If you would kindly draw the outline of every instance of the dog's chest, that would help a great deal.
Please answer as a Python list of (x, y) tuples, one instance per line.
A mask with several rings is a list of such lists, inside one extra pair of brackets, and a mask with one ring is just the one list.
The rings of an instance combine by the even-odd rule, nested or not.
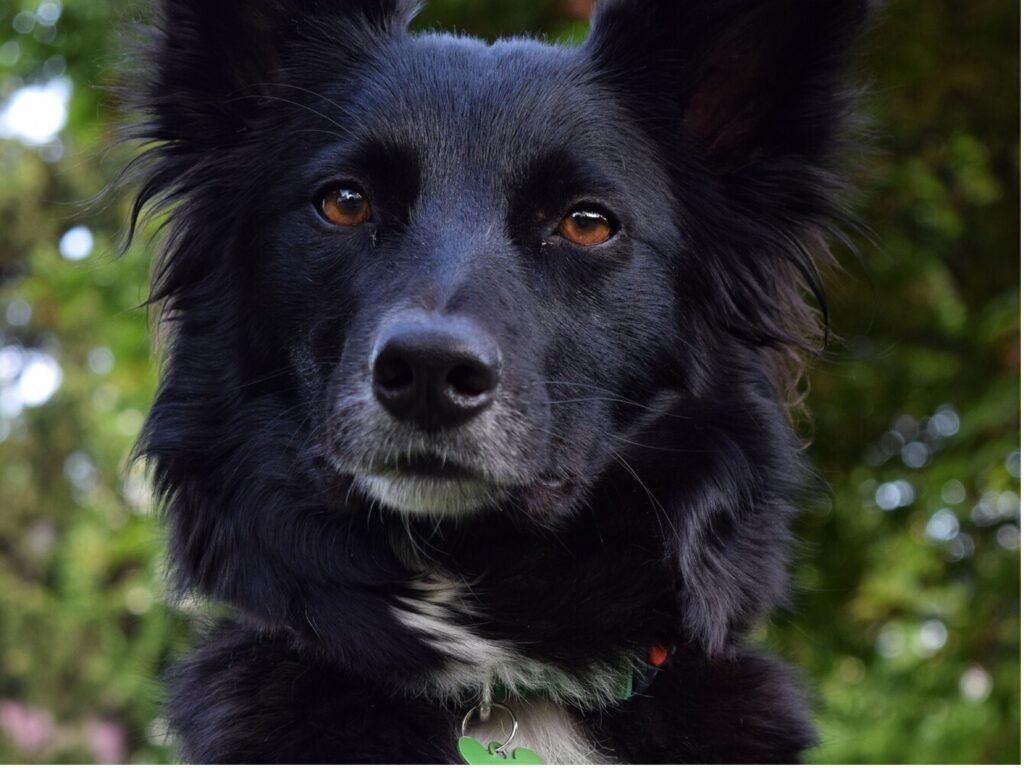
[(407, 557), (410, 567), (420, 571), (420, 577), (410, 585), (411, 594), (398, 599), (393, 616), (447, 659), (443, 669), (432, 677), (426, 687), (430, 695), (446, 701), (463, 700), (487, 689), (504, 691), (508, 699), (498, 698), (509, 711), (496, 706), (488, 723), (482, 723), (474, 716), (466, 734), (486, 747), (492, 742), (505, 743), (512, 731), (510, 713), (514, 713), (518, 728), (506, 751), (524, 747), (539, 755), (546, 764), (598, 764), (614, 762), (587, 734), (575, 713), (580, 709), (600, 708), (617, 699), (624, 669), (628, 669), (629, 659), (613, 658), (597, 660), (572, 674), (524, 654), (507, 641), (482, 637), (473, 625), (486, 617), (486, 609), (470, 599), (472, 591), (466, 584), (434, 567), (431, 571), (413, 554), (398, 545), (395, 550)]

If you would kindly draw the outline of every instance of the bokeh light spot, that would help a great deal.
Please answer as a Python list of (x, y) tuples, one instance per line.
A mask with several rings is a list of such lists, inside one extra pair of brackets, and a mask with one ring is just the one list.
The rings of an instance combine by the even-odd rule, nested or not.
[(977, 702), (985, 700), (992, 691), (992, 677), (985, 669), (978, 665), (971, 665), (960, 677), (960, 690), (963, 696), (969, 700)]
[(959, 522), (956, 516), (949, 510), (944, 508), (934, 513), (928, 521), (925, 532), (928, 538), (933, 540), (942, 542), (951, 541), (959, 535), (960, 529)]
[(879, 655), (886, 658), (893, 659), (902, 655), (906, 647), (905, 640), (899, 628), (892, 624), (888, 624), (883, 626), (878, 635), (876, 642), (876, 650)]
[(115, 362), (115, 357), (112, 351), (106, 347), (98, 347), (89, 351), (87, 358), (87, 366), (92, 373), (99, 375), (104, 375), (109, 373), (113, 370)]
[(948, 631), (944, 623), (936, 619), (931, 619), (922, 624), (919, 634), (919, 646), (921, 654), (925, 656), (930, 656), (934, 654), (946, 645), (948, 638)]
[(150, 589), (142, 586), (135, 586), (128, 590), (125, 596), (125, 605), (128, 611), (135, 615), (142, 615), (149, 611), (154, 602), (153, 595)]
[(61, 367), (51, 355), (35, 350), (26, 350), (14, 344), (0, 348), (0, 416), (11, 418), (17, 417), (25, 407), (38, 407), (49, 401), (62, 384), (63, 374)]
[(953, 479), (946, 482), (943, 487), (941, 492), (941, 496), (944, 503), (952, 505), (956, 505), (962, 503), (966, 498), (966, 489), (962, 482), (956, 479)]
[(1008, 455), (1005, 462), (1005, 466), (1009, 474), (1013, 477), (1019, 479), (1020, 477), (1020, 450), (1015, 450)]
[(999, 494), (996, 504), (1000, 516), (1004, 518), (1014, 518), (1019, 516), (1020, 506), (1020, 497), (1013, 491), (1005, 491)]
[(947, 559), (952, 562), (958, 562), (974, 555), (975, 547), (974, 539), (968, 534), (961, 533), (949, 543), (947, 554)]
[(1000, 527), (996, 533), (997, 542), (1001, 548), (1011, 551), (1015, 551), (1019, 549), (1021, 540), (1020, 531), (1016, 525), (1008, 524)]
[(67, 480), (79, 491), (88, 493), (96, 488), (98, 481), (98, 471), (88, 455), (81, 451), (75, 451), (68, 456), (64, 464), (64, 473)]
[(47, 354), (33, 351), (26, 354), (26, 361), (17, 382), (17, 388), (18, 396), (22, 404), (27, 407), (36, 407), (41, 406), (48, 402), (58, 390), (62, 382), (63, 374), (61, 368), (55, 359)]
[(24, 327), (30, 322), (32, 314), (32, 307), (26, 300), (16, 297), (9, 302), (5, 313), (5, 317), (8, 324), (13, 327)]
[(14, 92), (0, 111), (0, 138), (13, 138), (32, 146), (41, 146), (53, 140), (66, 124), (72, 83), (66, 78), (55, 78), (47, 83), (22, 87)]
[(47, 59), (42, 68), (43, 74), (48, 78), (54, 78), (59, 77), (65, 74), (67, 69), (67, 61), (62, 55), (55, 55)]
[(18, 61), (21, 55), (21, 49), (19, 43), (15, 40), (9, 40), (0, 46), (0, 66), (7, 67), (13, 67)]
[(32, 32), (35, 27), (36, 23), (35, 15), (29, 11), (22, 11), (14, 16), (12, 23), (13, 29), (20, 34), (28, 34)]
[(914, 441), (904, 446), (901, 452), (901, 457), (903, 462), (908, 468), (917, 469), (923, 467), (928, 461), (930, 453), (928, 447), (923, 443), (919, 441)]
[(926, 430), (929, 436), (935, 439), (952, 437), (960, 430), (960, 420), (957, 411), (951, 406), (946, 405), (939, 408), (933, 416), (927, 422)]
[(875, 503), (880, 509), (888, 511), (911, 505), (915, 499), (915, 493), (913, 487), (905, 479), (891, 482), (880, 484), (875, 493)]
[(972, 509), (970, 514), (972, 522), (979, 527), (986, 527), (992, 525), (998, 521), (998, 510), (986, 493)]
[(119, 414), (116, 419), (116, 429), (123, 435), (127, 437), (133, 437), (137, 436), (142, 427), (144, 420), (144, 416), (138, 409), (127, 409)]
[(46, 26), (53, 26), (60, 18), (62, 11), (61, 4), (55, 0), (45, 0), (38, 5), (35, 15), (37, 22)]
[(906, 441), (901, 433), (895, 430), (888, 430), (882, 437), (880, 441), (880, 446), (884, 452), (891, 456), (898, 454), (906, 443)]
[(64, 233), (59, 242), (59, 250), (63, 258), (72, 261), (77, 261), (85, 259), (92, 253), (94, 246), (94, 238), (90, 228), (83, 226), (76, 226)]
[(918, 420), (910, 414), (903, 414), (896, 419), (893, 424), (893, 428), (907, 441), (916, 439), (919, 432), (919, 427)]

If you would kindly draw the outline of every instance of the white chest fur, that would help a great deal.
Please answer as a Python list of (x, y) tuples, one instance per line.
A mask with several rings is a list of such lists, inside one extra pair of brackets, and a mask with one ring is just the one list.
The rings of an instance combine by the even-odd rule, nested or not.
[[(506, 643), (481, 637), (471, 629), (475, 612), (465, 594), (469, 590), (462, 584), (437, 571), (423, 576), (411, 585), (413, 595), (399, 598), (394, 609), (395, 618), (447, 658), (443, 670), (416, 684), (414, 693), (439, 700), (458, 701), (497, 685), (513, 694), (507, 705), (515, 713), (519, 730), (508, 748), (524, 747), (535, 752), (548, 764), (601, 764), (613, 761), (585, 736), (574, 707), (597, 708), (616, 700), (626, 658), (597, 661), (573, 675), (517, 652)], [(488, 724), (474, 723), (467, 734), (486, 746), (493, 741), (503, 743), (511, 731), (510, 720), (496, 708)], [(544, 689), (548, 698), (535, 698), (532, 693)]]
[[(604, 764), (612, 762), (597, 746), (588, 739), (575, 716), (563, 706), (547, 700), (514, 701), (508, 705), (515, 714), (519, 727), (515, 737), (507, 749), (512, 750), (518, 747), (530, 749), (541, 757), (546, 764)], [(502, 742), (507, 738), (511, 728), (508, 715), (494, 707), (489, 723), (483, 724), (477, 722), (470, 726), (467, 734), (485, 745), (493, 741)]]

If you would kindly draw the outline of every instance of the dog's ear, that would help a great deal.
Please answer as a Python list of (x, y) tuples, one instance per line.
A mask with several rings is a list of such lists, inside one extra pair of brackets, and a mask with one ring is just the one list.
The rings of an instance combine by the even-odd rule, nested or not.
[[(814, 161), (829, 151), (844, 112), (844, 91), (841, 84), (847, 51), (865, 22), (872, 0), (598, 0), (587, 48), (602, 70), (617, 78), (616, 88), (627, 97), (646, 104), (651, 119), (668, 137), (681, 133), (715, 162), (734, 168), (778, 155), (797, 155)], [(673, 110), (678, 121), (666, 120), (665, 109)]]
[(238, 133), (259, 109), (260, 97), (272, 93), (281, 76), (287, 50), (332, 49), (334, 59), (323, 64), (338, 67), (376, 41), (405, 28), (416, 7), (405, 0), (245, 0), (163, 0), (158, 4), (157, 21), (149, 31), (148, 51), (143, 56), (147, 84), (141, 107), (152, 116), (144, 138), (206, 146), (220, 146)]
[(851, 46), (864, 27), (877, 0), (598, 0), (591, 33), (582, 50), (599, 83), (626, 105), (638, 128), (661, 153), (660, 160), (673, 176), (682, 212), (700, 212), (687, 218), (693, 249), (702, 255), (701, 295), (707, 298), (707, 309), (723, 328), (757, 347), (813, 349), (820, 346), (818, 316), (804, 303), (803, 292), (811, 293), (825, 312), (824, 296), (817, 264), (827, 258), (825, 241), (853, 225), (841, 200), (847, 187), (835, 168), (855, 121), (855, 91), (843, 86)]

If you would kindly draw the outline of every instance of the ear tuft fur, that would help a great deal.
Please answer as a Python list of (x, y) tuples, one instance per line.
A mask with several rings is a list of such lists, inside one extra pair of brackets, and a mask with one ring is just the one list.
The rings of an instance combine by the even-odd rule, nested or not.
[(268, 95), (280, 80), (290, 46), (314, 47), (319, 43), (332, 47), (338, 58), (374, 44), (378, 39), (405, 29), (418, 6), (406, 0), (347, 0), (338, 3), (321, 0), (253, 0), (243, 3), (232, 0), (163, 0), (158, 7), (157, 20), (147, 36), (152, 43), (142, 57), (150, 67), (139, 107), (152, 116), (145, 138), (188, 144), (198, 148), (231, 144), (260, 106), (259, 96)]
[(841, 84), (849, 49), (864, 25), (872, 2), (868, 0), (606, 0), (597, 4), (587, 47), (600, 66), (620, 79), (623, 93), (643, 94), (663, 108), (668, 100), (674, 104), (681, 121), (676, 127), (711, 156), (742, 165), (759, 156), (788, 155), (818, 160), (833, 146), (845, 94)]

